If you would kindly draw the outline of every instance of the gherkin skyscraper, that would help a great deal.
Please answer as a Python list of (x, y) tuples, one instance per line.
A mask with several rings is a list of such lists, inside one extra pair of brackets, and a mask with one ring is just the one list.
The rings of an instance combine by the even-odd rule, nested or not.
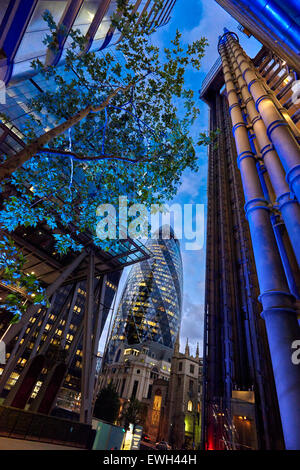
[(123, 342), (129, 345), (151, 342), (160, 344), (164, 347), (172, 349), (174, 345), (179, 328), (181, 319), (183, 282), (182, 261), (179, 241), (176, 237), (172, 228), (167, 225), (163, 225), (155, 233), (153, 237), (147, 241), (146, 246), (153, 256), (146, 261), (137, 264), (131, 269), (122, 294), (114, 322), (107, 350), (106, 360), (112, 363), (119, 345)]

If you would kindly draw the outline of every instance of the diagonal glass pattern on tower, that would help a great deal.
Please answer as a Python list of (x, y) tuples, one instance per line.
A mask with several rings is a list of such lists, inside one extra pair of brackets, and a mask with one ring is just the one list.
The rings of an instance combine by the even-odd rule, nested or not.
[(130, 345), (143, 343), (149, 341), (161, 344), (166, 347), (173, 349), (181, 319), (183, 279), (182, 262), (179, 242), (176, 238), (172, 229), (164, 224), (146, 244), (147, 249), (153, 254), (151, 258), (135, 265), (129, 274), (118, 308), (109, 342), (107, 358), (109, 362), (113, 360), (119, 344), (123, 342)]

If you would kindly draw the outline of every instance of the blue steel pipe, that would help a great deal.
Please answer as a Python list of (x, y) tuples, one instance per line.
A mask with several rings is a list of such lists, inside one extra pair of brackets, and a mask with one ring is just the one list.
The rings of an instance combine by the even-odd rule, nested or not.
[[(300, 206), (290, 193), (289, 187), (285, 179), (285, 173), (275, 150), (267, 135), (266, 128), (260, 116), (255, 107), (254, 101), (249, 91), (245, 80), (242, 75), (236, 59), (234, 55), (232, 47), (227, 40), (226, 47), (229, 55), (233, 70), (233, 74), (236, 78), (241, 95), (242, 100), (246, 106), (246, 111), (243, 112), (244, 122), (248, 123), (245, 113), (246, 112), (252, 127), (252, 131), (248, 131), (249, 140), (253, 154), (257, 153), (252, 139), (255, 137), (259, 151), (264, 162), (264, 167), (267, 172), (277, 200), (284, 221), (299, 265), (300, 267)], [(262, 168), (257, 163), (258, 172), (265, 199), (269, 201), (268, 191), (266, 187), (264, 176), (261, 174)]]
[[(285, 11), (273, 0), (244, 0), (238, 3), (244, 3), (262, 22), (271, 26), (284, 43), (288, 44), (292, 50), (293, 50), (298, 54), (300, 51), (300, 28), (290, 15)], [(293, 3), (297, 13), (295, 16), (298, 16), (299, 12), (299, 1), (295, 0)]]
[(296, 297), (294, 298), (299, 299), (299, 293), (297, 285), (291, 265), (282, 236), (281, 227), (283, 224), (277, 221), (277, 215), (271, 215), (271, 221), (273, 228), (279, 251), (282, 261), (286, 276), (291, 293)]
[[(249, 225), (257, 273), (261, 295), (259, 299), (263, 306), (263, 316), (265, 320), (280, 410), (286, 449), (300, 449), (300, 366), (292, 363), (292, 343), (300, 338), (300, 330), (294, 305), (294, 298), (289, 289), (275, 237), (269, 214), (270, 208), (264, 197), (256, 167), (256, 158), (251, 149), (246, 126), (243, 117), (236, 87), (227, 54), (230, 58), (230, 51), (224, 39), (219, 42), (219, 50), (222, 59), (224, 78), (238, 156), (238, 165), (241, 175), (246, 204), (245, 209)], [(227, 35), (229, 43), (232, 37)]]
[[(300, 4), (299, 0), (288, 0), (288, 7), (295, 12), (295, 18), (296, 18), (300, 17)], [(281, 1), (282, 3), (282, 0)]]

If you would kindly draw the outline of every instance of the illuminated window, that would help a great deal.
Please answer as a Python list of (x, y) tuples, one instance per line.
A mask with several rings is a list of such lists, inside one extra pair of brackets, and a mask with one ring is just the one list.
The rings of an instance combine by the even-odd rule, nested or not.
[(36, 384), (34, 389), (31, 395), (31, 398), (35, 398), (37, 395), (37, 394), (41, 387), (42, 383), (41, 381), (38, 381)]
[(188, 403), (187, 408), (189, 412), (192, 412), (193, 408), (193, 405), (191, 400), (189, 400)]
[(160, 390), (157, 390), (154, 397), (152, 413), (152, 417), (151, 424), (154, 426), (158, 426), (159, 422), (160, 414), (161, 409), (162, 395)]

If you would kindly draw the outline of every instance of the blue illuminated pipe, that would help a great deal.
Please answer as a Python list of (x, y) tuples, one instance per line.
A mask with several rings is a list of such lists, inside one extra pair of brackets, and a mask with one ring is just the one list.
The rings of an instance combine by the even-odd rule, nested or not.
[(295, 18), (296, 17), (300, 16), (300, 4), (299, 0), (288, 0), (289, 7), (294, 10), (295, 14)]
[[(264, 23), (271, 27), (281, 40), (288, 45), (291, 49), (297, 53), (300, 51), (300, 28), (294, 20), (273, 0), (243, 0), (243, 3)], [(299, 14), (299, 0), (295, 0), (291, 2), (297, 17)]]
[(263, 307), (262, 315), (265, 321), (281, 417), (286, 449), (300, 449), (300, 368), (291, 359), (293, 342), (300, 338), (300, 331), (294, 306), (294, 298), (289, 289), (272, 225), (270, 219), (270, 207), (264, 196), (257, 171), (256, 164), (256, 158), (252, 151), (248, 136), (246, 123), (244, 121), (236, 87), (231, 70), (230, 52), (226, 45), (226, 38), (230, 44), (232, 35), (228, 34), (219, 41), (219, 51), (222, 59), (223, 71), (229, 107), (238, 157), (238, 166), (240, 170), (245, 199), (245, 210), (249, 225), (254, 256), (260, 291), (259, 299)]
[(294, 298), (299, 299), (299, 293), (297, 284), (294, 275), (292, 268), (287, 252), (281, 232), (281, 228), (282, 222), (278, 222), (277, 219), (278, 216), (272, 214), (270, 218), (273, 228), (277, 244), (282, 261), (286, 276), (291, 293), (296, 297)]

